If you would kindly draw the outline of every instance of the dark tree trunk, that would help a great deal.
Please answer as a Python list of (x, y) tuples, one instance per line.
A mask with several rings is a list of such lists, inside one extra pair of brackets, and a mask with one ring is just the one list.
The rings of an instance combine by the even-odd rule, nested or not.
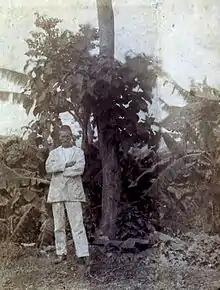
[(89, 147), (89, 145), (91, 145), (93, 141), (94, 133), (92, 127), (92, 125), (90, 119), (91, 114), (89, 113), (85, 113), (86, 116), (84, 121), (82, 125), (82, 146), (81, 146), (83, 150), (84, 150), (86, 154)]
[(97, 9), (98, 19), (100, 38), (100, 55), (103, 56), (108, 56), (113, 58), (114, 56), (114, 15), (112, 5), (112, 0), (97, 0)]
[(116, 222), (119, 209), (120, 196), (121, 192), (121, 181), (120, 166), (118, 158), (117, 148), (117, 144), (112, 144), (107, 141), (106, 140), (104, 133), (99, 131), (99, 140), (100, 152), (102, 163), (102, 213), (101, 218), (100, 229), (103, 235), (108, 237), (111, 239), (115, 239), (116, 229)]
[[(103, 235), (113, 239), (115, 238), (116, 230), (116, 222), (119, 208), (119, 204), (121, 191), (121, 178), (119, 160), (116, 141), (111, 143), (106, 140), (106, 135), (108, 131), (103, 128), (103, 123), (105, 124), (107, 120), (97, 119), (98, 127), (98, 134), (100, 153), (102, 161), (102, 172), (103, 176), (102, 183), (102, 213), (101, 218), (100, 229)], [(97, 0), (97, 10), (99, 27), (100, 39), (100, 56), (103, 57), (114, 58), (114, 15), (112, 5), (112, 0)]]
[(88, 144), (90, 144), (90, 146), (93, 142), (93, 141), (94, 134), (92, 126), (90, 119), (90, 114), (88, 119), (87, 126), (87, 132)]

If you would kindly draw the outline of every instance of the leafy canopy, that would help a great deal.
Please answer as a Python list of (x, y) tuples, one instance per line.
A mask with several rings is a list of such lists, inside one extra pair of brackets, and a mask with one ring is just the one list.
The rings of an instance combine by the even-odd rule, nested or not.
[[(29, 50), (26, 54), (29, 58), (25, 68), (28, 73), (30, 81), (31, 96), (24, 105), (28, 113), (34, 105), (34, 115), (40, 118), (35, 129), (41, 127), (40, 132), (47, 131), (44, 138), (48, 137), (52, 127), (60, 126), (59, 113), (67, 111), (72, 114), (84, 130), (90, 117), (93, 116), (93, 126), (105, 132), (109, 142), (115, 142), (121, 145), (123, 150), (127, 152), (133, 143), (155, 143), (155, 133), (150, 129), (155, 119), (149, 115), (148, 109), (153, 97), (152, 91), (156, 84), (157, 75), (155, 69), (157, 62), (151, 57), (140, 55), (133, 57), (126, 57), (125, 64), (113, 59), (100, 57), (91, 52), (98, 47), (98, 31), (88, 25), (81, 25), (78, 32), (74, 33), (68, 30), (61, 30), (58, 26), (61, 21), (56, 18), (49, 18), (36, 14), (35, 24), (40, 32), (32, 32), (30, 38), (26, 40)], [(140, 124), (138, 114), (141, 110), (146, 116), (146, 121)]]

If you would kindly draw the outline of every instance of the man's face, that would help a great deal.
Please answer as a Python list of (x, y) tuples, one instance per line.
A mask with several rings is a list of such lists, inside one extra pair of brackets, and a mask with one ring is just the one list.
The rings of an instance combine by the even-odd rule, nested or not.
[(72, 139), (72, 136), (70, 132), (62, 131), (61, 130), (59, 136), (61, 144), (63, 147), (70, 147), (72, 144), (71, 145), (72, 141), (71, 143)]

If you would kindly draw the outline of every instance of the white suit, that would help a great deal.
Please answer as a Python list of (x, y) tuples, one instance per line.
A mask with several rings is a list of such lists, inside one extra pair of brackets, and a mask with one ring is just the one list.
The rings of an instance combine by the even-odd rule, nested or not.
[[(65, 226), (65, 207), (66, 209), (74, 241), (77, 256), (82, 257), (89, 256), (88, 242), (83, 221), (81, 202), (86, 202), (81, 176), (84, 172), (85, 162), (84, 152), (79, 148), (75, 146), (68, 148), (64, 148), (60, 146), (50, 152), (49, 156), (46, 162), (46, 170), (48, 173), (52, 173), (52, 177), (49, 190), (47, 202), (52, 203), (52, 207), (54, 220), (54, 226), (56, 250), (57, 255), (67, 255)], [(66, 168), (66, 164), (71, 162), (75, 162), (75, 164), (71, 167)]]

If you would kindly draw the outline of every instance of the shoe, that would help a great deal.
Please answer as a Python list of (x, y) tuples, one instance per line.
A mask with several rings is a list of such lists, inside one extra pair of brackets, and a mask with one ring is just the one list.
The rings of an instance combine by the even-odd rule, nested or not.
[(86, 257), (79, 257), (78, 260), (78, 264), (83, 265), (89, 265), (90, 264), (90, 260), (88, 256)]
[(67, 259), (66, 255), (58, 255), (56, 259), (55, 259), (53, 263), (56, 264), (57, 264), (61, 263)]
[(90, 276), (90, 272), (91, 266), (90, 258), (88, 256), (86, 257), (80, 257), (77, 259), (78, 265), (83, 267), (84, 273), (85, 278)]

